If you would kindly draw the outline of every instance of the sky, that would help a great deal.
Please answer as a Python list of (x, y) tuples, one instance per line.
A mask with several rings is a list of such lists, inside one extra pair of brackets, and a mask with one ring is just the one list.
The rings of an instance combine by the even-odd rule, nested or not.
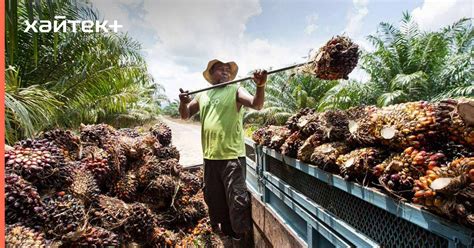
[[(123, 26), (121, 30), (142, 44), (142, 51), (147, 61), (148, 69), (155, 81), (165, 87), (169, 100), (178, 99), (179, 89), (194, 90), (209, 86), (201, 74), (209, 61), (216, 58), (224, 62), (235, 61), (239, 67), (238, 78), (247, 76), (252, 70), (276, 68), (306, 61), (309, 53), (316, 50), (335, 35), (346, 34), (363, 49), (371, 51), (373, 47), (366, 41), (366, 35), (375, 34), (379, 22), (387, 22), (397, 26), (404, 12), (410, 13), (423, 31), (434, 31), (451, 24), (463, 17), (474, 17), (474, 3), (470, 0), (242, 0), (88, 0), (98, 11), (103, 19), (110, 21), (116, 20)], [(368, 80), (368, 75), (362, 70), (357, 68), (349, 75), (349, 79)]]

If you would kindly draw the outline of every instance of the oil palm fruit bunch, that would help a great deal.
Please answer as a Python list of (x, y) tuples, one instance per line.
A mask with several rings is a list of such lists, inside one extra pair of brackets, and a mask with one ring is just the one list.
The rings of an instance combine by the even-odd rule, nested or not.
[(94, 177), (91, 172), (80, 167), (74, 170), (73, 177), (73, 181), (69, 188), (70, 193), (74, 196), (82, 200), (83, 202), (88, 203), (90, 202), (98, 196), (100, 192), (100, 190), (96, 182)]
[(70, 130), (55, 129), (45, 132), (41, 137), (50, 141), (51, 141), (60, 148), (61, 148), (64, 153), (65, 157), (71, 160), (75, 160), (78, 158), (81, 144), (80, 137), (72, 133)]
[(110, 176), (111, 168), (109, 165), (109, 154), (103, 149), (96, 146), (88, 146), (83, 149), (82, 156), (81, 165), (87, 170), (91, 171), (98, 183), (100, 184), (105, 181), (106, 178)]
[(7, 174), (5, 178), (5, 187), (6, 223), (11, 224), (19, 222), (23, 222), (33, 226), (44, 221), (45, 213), (44, 205), (36, 188), (32, 184), (15, 174)]
[(367, 147), (354, 150), (346, 154), (339, 156), (336, 161), (337, 165), (340, 167), (341, 175), (347, 180), (354, 180), (364, 185), (368, 185), (377, 178), (373, 172), (374, 167), (382, 162), (387, 158), (389, 154), (385, 151), (377, 148), (371, 147)]
[[(156, 227), (153, 231), (151, 240), (150, 245), (153, 247), (162, 247), (166, 248), (170, 247), (176, 247), (177, 244), (180, 238), (178, 234), (170, 230), (168, 230), (162, 227)], [(195, 246), (190, 246), (193, 247)]]
[(108, 230), (98, 227), (89, 227), (83, 231), (81, 235), (76, 239), (64, 242), (63, 247), (118, 247), (120, 243), (118, 235)]
[(163, 174), (159, 176), (151, 181), (149, 183), (146, 187), (142, 195), (142, 201), (148, 203), (152, 203), (157, 205), (157, 207), (165, 207), (170, 206), (174, 195), (176, 194), (178, 189), (178, 185), (177, 178), (173, 176)]
[(188, 195), (194, 195), (198, 193), (201, 189), (202, 187), (202, 178), (201, 178), (195, 174), (187, 171), (182, 171), (179, 176), (180, 180), (183, 184), (181, 188), (182, 188), (183, 194)]
[(270, 137), (270, 141), (268, 145), (268, 147), (274, 149), (278, 149), (282, 146), (286, 139), (290, 136), (291, 132), (288, 128), (284, 127), (279, 127), (275, 129), (272, 137)]
[(357, 66), (359, 55), (359, 49), (357, 44), (353, 43), (350, 38), (343, 36), (337, 36), (329, 40), (323, 47), (322, 46), (311, 60), (312, 64), (305, 68), (305, 71), (309, 72), (321, 79), (327, 80), (348, 79), (348, 75)]
[(336, 163), (337, 158), (341, 155), (349, 152), (350, 148), (345, 143), (339, 142), (334, 142), (323, 144), (315, 148), (310, 158), (311, 163), (326, 171), (333, 173), (339, 174), (340, 170)]
[(72, 173), (72, 167), (66, 164), (61, 150), (55, 145), (45, 139), (37, 140), (28, 139), (19, 142), (15, 145), (13, 150), (6, 152), (5, 159), (6, 171), (18, 174), (39, 188), (59, 188), (67, 187), (72, 181), (71, 175)]
[(308, 137), (301, 133), (301, 131), (298, 131), (293, 133), (286, 139), (284, 144), (282, 145), (280, 149), (282, 154), (291, 157), (296, 158), (299, 149), (307, 138)]
[(346, 111), (348, 116), (348, 131), (347, 142), (354, 145), (363, 146), (370, 146), (379, 145), (379, 140), (377, 137), (376, 130), (378, 115), (378, 109), (374, 106), (362, 106), (360, 107), (355, 107), (351, 108)]
[(121, 128), (117, 130), (118, 134), (124, 136), (130, 137), (132, 138), (136, 138), (140, 136), (140, 134), (138, 130), (134, 128)]
[(426, 206), (429, 209), (448, 218), (469, 226), (474, 227), (474, 157), (465, 157), (453, 160), (447, 167), (437, 167), (431, 170), (427, 170), (425, 176), (421, 177), (415, 181), (415, 187), (413, 187), (414, 195), (412, 202)]
[(5, 242), (5, 247), (25, 247), (44, 248), (48, 246), (49, 242), (44, 236), (44, 234), (35, 230), (31, 228), (16, 224), (14, 225), (6, 225)]
[(448, 142), (444, 144), (438, 149), (442, 150), (449, 160), (453, 160), (458, 158), (467, 157), (474, 157), (474, 149), (471, 149), (464, 145), (457, 143), (453, 141), (448, 141)]
[(142, 243), (151, 240), (153, 236), (154, 230), (157, 226), (156, 216), (145, 204), (141, 203), (135, 203), (131, 205), (130, 215), (127, 219), (124, 225), (124, 229), (125, 235), (127, 239), (132, 239), (137, 242)]
[(311, 156), (314, 151), (315, 148), (323, 144), (323, 142), (327, 138), (323, 136), (321, 132), (316, 132), (307, 138), (303, 144), (299, 149), (297, 154), (297, 158), (302, 161), (307, 162), (311, 162)]
[(309, 120), (315, 112), (315, 110), (310, 108), (303, 108), (297, 113), (288, 118), (288, 119), (285, 125), (289, 129), (293, 132), (299, 131), (304, 126), (309, 122)]
[(168, 126), (163, 123), (158, 123), (151, 127), (149, 131), (150, 131), (152, 135), (156, 137), (159, 141), (161, 145), (165, 146), (169, 146), (167, 145), (171, 144), (172, 138), (172, 134), (171, 130)]
[(160, 164), (160, 174), (164, 174), (176, 176), (179, 176), (182, 170), (182, 166), (178, 163), (178, 160), (174, 159), (168, 159), (166, 160), (161, 160), (159, 166)]
[(127, 202), (133, 202), (136, 198), (138, 192), (137, 192), (139, 184), (138, 179), (136, 173), (136, 171), (132, 170), (127, 172), (126, 173), (126, 174), (116, 182), (116, 183), (113, 190), (115, 195), (116, 196), (121, 199)]
[(100, 195), (92, 204), (92, 210), (89, 215), (91, 224), (97, 226), (110, 230), (119, 230), (124, 225), (131, 213), (131, 206), (123, 201), (117, 198), (103, 195)]
[(195, 225), (196, 225), (199, 220), (207, 216), (207, 208), (201, 195), (197, 197), (193, 197), (185, 202), (178, 202), (177, 207), (171, 209), (171, 213), (174, 217), (172, 223), (169, 223), (170, 227), (175, 228), (186, 229)]
[(101, 147), (109, 141), (113, 136), (117, 136), (119, 133), (111, 126), (107, 124), (87, 125), (81, 124), (80, 129), (80, 137), (81, 141), (89, 145), (95, 144), (96, 145), (100, 147)]
[(319, 115), (319, 119), (326, 137), (332, 142), (344, 140), (348, 135), (349, 132), (348, 127), (348, 117), (345, 111), (337, 110), (329, 110), (324, 112)]
[(69, 194), (64, 194), (64, 192), (60, 192), (53, 196), (45, 199), (46, 211), (46, 217), (45, 226), (47, 235), (48, 235), (57, 239), (67, 239), (68, 236), (83, 229), (86, 223), (86, 211), (83, 203)]
[(266, 131), (266, 127), (262, 127), (253, 132), (252, 136), (252, 140), (258, 144), (261, 145), (263, 142), (264, 136)]
[(436, 121), (436, 106), (425, 101), (421, 101), (417, 102), (411, 102), (384, 107), (379, 111), (376, 130), (376, 134), (380, 137), (381, 143), (386, 146), (396, 149), (403, 149), (412, 146), (416, 148), (420, 148), (435, 143), (432, 141), (439, 141), (439, 128), (440, 124)]
[(158, 158), (163, 159), (175, 159), (179, 161), (180, 157), (180, 154), (176, 147), (171, 145), (172, 146), (161, 147), (155, 150), (155, 153)]
[(448, 99), (442, 101), (438, 103), (438, 111), (436, 117), (437, 121), (441, 123), (443, 130), (448, 130), (448, 135), (450, 140), (464, 145), (474, 150), (474, 124), (469, 125), (463, 118), (462, 116), (472, 116), (472, 107), (468, 109), (461, 107), (466, 105), (468, 101)]
[(388, 192), (393, 193), (407, 199), (411, 199), (413, 195), (412, 191), (414, 183), (419, 177), (424, 176), (427, 170), (432, 170), (433, 168), (445, 166), (447, 162), (445, 154), (438, 152), (436, 153), (423, 150), (419, 150), (413, 147), (407, 147), (402, 153), (393, 155), (385, 160), (374, 168), (374, 173), (377, 175), (382, 174), (379, 181)]

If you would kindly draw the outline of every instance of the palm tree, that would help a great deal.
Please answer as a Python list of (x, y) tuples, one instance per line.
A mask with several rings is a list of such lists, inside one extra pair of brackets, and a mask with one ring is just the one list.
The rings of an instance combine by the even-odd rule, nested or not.
[(140, 123), (155, 116), (163, 97), (163, 87), (154, 82), (148, 71), (141, 52), (140, 44), (123, 33), (101, 33), (65, 32), (43, 33), (23, 32), (26, 20), (41, 19), (50, 20), (59, 14), (70, 20), (98, 20), (98, 14), (90, 5), (78, 3), (74, 1), (19, 1), (8, 0), (6, 5), (7, 11), (6, 35), (7, 39), (6, 59), (9, 72), (6, 82), (6, 112), (7, 142), (11, 143), (20, 138), (29, 137), (46, 128), (56, 127), (77, 127), (80, 122), (88, 123), (103, 122), (125, 124), (119, 120), (135, 120)]
[(372, 93), (378, 96), (376, 102), (380, 107), (401, 102), (421, 100), (431, 100), (448, 96), (468, 96), (473, 94), (472, 79), (472, 51), (473, 31), (470, 19), (462, 19), (453, 25), (438, 32), (421, 32), (416, 24), (408, 13), (404, 13), (399, 29), (388, 23), (381, 23), (376, 35), (368, 35), (368, 39), (377, 49), (371, 53), (365, 53), (362, 57), (362, 68), (366, 70), (372, 78), (370, 82), (374, 87)]
[[(249, 123), (258, 123), (264, 125), (280, 125), (285, 122), (287, 118), (302, 108), (310, 107), (315, 109), (320, 103), (327, 91), (337, 85), (337, 81), (331, 81), (321, 80), (310, 75), (300, 74), (295, 74), (287, 77), (286, 73), (277, 73), (270, 76), (265, 91), (265, 98), (264, 109), (259, 111), (249, 110), (244, 117), (244, 122)], [(255, 92), (255, 85), (247, 82), (246, 87), (251, 92)]]

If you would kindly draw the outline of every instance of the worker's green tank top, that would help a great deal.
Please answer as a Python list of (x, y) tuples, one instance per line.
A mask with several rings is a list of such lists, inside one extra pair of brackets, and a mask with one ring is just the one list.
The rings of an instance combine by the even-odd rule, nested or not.
[(226, 86), (199, 93), (196, 98), (199, 104), (200, 118), (202, 126), (201, 131), (201, 136), (203, 155), (204, 159), (214, 160), (235, 159), (239, 157), (245, 156), (245, 151), (243, 125), (243, 106), (238, 112), (237, 107), (237, 95), (238, 85), (228, 85)]

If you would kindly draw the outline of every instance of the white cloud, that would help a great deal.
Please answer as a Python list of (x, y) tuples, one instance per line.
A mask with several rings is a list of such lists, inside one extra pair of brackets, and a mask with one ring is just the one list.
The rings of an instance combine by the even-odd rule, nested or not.
[(470, 0), (452, 0), (448, 1), (430, 0), (425, 0), (421, 6), (414, 9), (411, 13), (414, 19), (422, 30), (433, 31), (451, 24), (463, 17), (474, 18), (474, 9), (473, 11), (474, 3)]
[(359, 35), (361, 31), (363, 23), (364, 18), (368, 15), (369, 11), (367, 7), (368, 5), (368, 0), (353, 0), (353, 8), (349, 13), (348, 15), (346, 27), (345, 26), (344, 32), (350, 36), (352, 36)]
[(305, 29), (305, 33), (309, 35), (313, 33), (318, 27), (318, 25), (316, 23), (319, 17), (317, 14), (313, 14), (309, 16), (308, 15), (306, 19), (307, 21), (307, 25)]
[[(163, 1), (144, 0), (142, 7), (144, 11), (139, 20), (133, 19), (123, 6), (127, 4), (125, 0), (121, 0), (117, 3), (106, 4), (101, 0), (102, 9), (98, 9), (112, 18), (120, 17), (121, 25), (128, 26), (130, 31), (138, 24), (153, 32), (148, 35), (157, 37), (158, 42), (144, 48), (149, 71), (156, 81), (165, 87), (167, 96), (171, 99), (178, 99), (178, 89), (193, 90), (209, 86), (202, 76), (202, 72), (210, 59), (216, 58), (226, 61), (235, 61), (239, 66), (238, 78), (247, 76), (248, 72), (252, 70), (271, 67), (275, 68), (303, 61), (309, 49), (316, 44), (313, 38), (291, 41), (291, 45), (279, 44), (272, 40), (261, 38), (251, 38), (245, 33), (246, 25), (250, 18), (260, 14), (262, 10), (258, 0), (194, 1), (181, 0), (171, 1), (167, 0)], [(308, 22), (316, 23), (318, 16), (314, 15), (308, 18)]]

